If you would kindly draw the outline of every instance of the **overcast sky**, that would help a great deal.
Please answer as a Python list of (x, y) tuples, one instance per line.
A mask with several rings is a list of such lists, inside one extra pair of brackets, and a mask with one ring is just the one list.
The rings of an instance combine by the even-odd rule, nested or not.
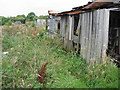
[(48, 14), (48, 10), (63, 11), (70, 10), (74, 7), (80, 6), (86, 4), (87, 4), (88, 1), (92, 1), (90, 0), (0, 0), (0, 16), (14, 16), (23, 14), (27, 15), (30, 12), (36, 12), (34, 13), (38, 16), (42, 15), (46, 15)]

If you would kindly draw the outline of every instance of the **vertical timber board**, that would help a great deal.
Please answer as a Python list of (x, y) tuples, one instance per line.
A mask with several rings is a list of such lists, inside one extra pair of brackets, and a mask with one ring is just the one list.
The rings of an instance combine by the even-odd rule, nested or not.
[(87, 29), (86, 31), (87, 23), (87, 13), (84, 13), (85, 18), (84, 19), (84, 29), (83, 30), (84, 32), (83, 39), (84, 37), (83, 41), (84, 39), (83, 46), (83, 58), (86, 59), (86, 33)]
[(60, 26), (60, 33), (62, 36), (63, 37), (62, 33), (63, 31), (63, 17), (61, 15)]
[[(100, 58), (102, 58), (102, 46), (103, 40), (102, 42), (103, 34), (103, 22), (104, 18), (103, 11), (101, 10), (99, 10), (100, 17), (99, 22), (99, 39), (98, 37), (99, 41), (98, 40), (99, 44), (98, 45), (99, 49), (98, 47), (99, 51), (98, 49), (99, 53), (98, 58), (102, 59)], [(101, 64), (101, 60), (99, 61)]]
[(82, 54), (83, 58), (85, 58), (84, 54), (85, 44), (84, 45), (85, 41), (85, 23), (86, 19), (85, 21), (86, 16), (85, 18), (85, 13), (83, 13), (83, 21), (82, 28), (83, 26), (82, 31)]
[(89, 13), (88, 11), (87, 15), (86, 19), (87, 18), (86, 22), (87, 20), (86, 25), (86, 57), (85, 57), (87, 61), (88, 50), (89, 46)]
[(103, 27), (103, 42), (102, 55), (103, 61), (106, 56), (106, 51), (108, 47), (108, 37), (109, 25), (109, 21), (110, 13), (109, 15), (110, 11), (106, 9), (103, 10), (104, 14)]
[(63, 15), (62, 17), (61, 25), (62, 29), (61, 27), (62, 36), (65, 37), (65, 17)]
[(94, 58), (94, 48), (95, 50), (94, 45), (95, 39), (94, 35), (95, 33), (95, 11), (92, 12), (93, 14), (92, 18), (93, 16), (92, 21), (93, 19), (92, 27), (93, 25), (92, 30), (92, 40), (91, 45), (90, 58), (90, 65), (93, 64)]
[(99, 23), (100, 19), (99, 21), (100, 17), (99, 10), (97, 10), (96, 25), (96, 63), (99, 62), (99, 46), (98, 48), (99, 44)]
[(65, 27), (64, 38), (64, 47), (66, 50), (67, 46), (67, 37), (66, 39), (67, 35), (67, 16), (65, 16), (65, 22), (64, 29)]
[(73, 17), (69, 16), (70, 26), (69, 36), (69, 40), (71, 40), (72, 34), (72, 18)]
[(71, 38), (71, 48), (73, 51), (73, 41), (74, 29), (74, 16), (72, 16), (72, 25)]
[(77, 30), (78, 30), (78, 34), (77, 45), (77, 52), (79, 49), (79, 45), (80, 41), (79, 43), (80, 39), (80, 31), (81, 19), (81, 15), (79, 13), (79, 20)]
[(69, 16), (69, 48), (72, 49), (72, 42), (71, 44), (72, 38), (72, 16)]
[(67, 45), (67, 49), (70, 49), (70, 43), (69, 38), (70, 26), (70, 19), (68, 15), (67, 18), (67, 29), (66, 33)]
[(96, 34), (97, 30), (97, 10), (96, 9), (95, 14), (94, 18), (95, 16), (94, 25), (94, 49), (93, 53), (94, 63), (97, 61), (97, 57), (96, 59), (97, 53), (96, 55), (97, 51), (97, 32)]
[(86, 56), (86, 24), (87, 20), (86, 22), (87, 18), (86, 19), (87, 14), (85, 12), (84, 14), (84, 23), (83, 36), (83, 43), (82, 41), (83, 45), (83, 56), (84, 60)]
[(63, 16), (62, 23), (62, 36), (65, 37), (65, 16)]
[(82, 14), (82, 18), (81, 31), (80, 41), (81, 45), (81, 54), (83, 57), (83, 45), (84, 47), (83, 42), (84, 42), (83, 38), (84, 34), (83, 36), (84, 32), (84, 14)]
[(87, 53), (87, 61), (89, 64), (90, 56), (90, 51), (91, 47), (90, 49), (91, 43), (91, 33), (92, 21), (92, 12), (89, 12), (89, 14), (88, 18), (89, 16), (88, 20), (89, 18), (88, 25), (88, 46), (87, 50), (88, 48)]
[(87, 56), (86, 57), (87, 51), (87, 13), (85, 13), (85, 25), (84, 29), (85, 27), (84, 32), (84, 41), (85, 39), (84, 46), (84, 56), (85, 60)]
[(89, 63), (91, 66), (92, 62), (91, 64), (92, 60), (93, 56), (92, 58), (93, 52), (93, 33), (94, 21), (94, 11), (90, 12), (92, 13), (91, 16), (92, 14), (91, 19), (92, 22), (91, 23), (90, 29), (91, 28), (90, 40), (90, 44), (89, 49), (90, 47), (90, 53), (89, 51), (90, 54), (89, 59)]
[(89, 59), (89, 63), (90, 63), (91, 57), (92, 43), (92, 34), (93, 22), (93, 12), (91, 12), (90, 19), (91, 23), (90, 21), (90, 29), (89, 40), (90, 44), (89, 42), (89, 57), (88, 55)]

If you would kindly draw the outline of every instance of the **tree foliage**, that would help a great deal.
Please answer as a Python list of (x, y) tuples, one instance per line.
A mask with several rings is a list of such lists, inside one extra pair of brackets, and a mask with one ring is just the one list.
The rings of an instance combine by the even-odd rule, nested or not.
[(7, 17), (7, 18), (3, 16), (0, 17), (2, 18), (0, 23), (2, 24), (0, 25), (5, 25), (6, 23), (10, 23), (11, 21), (11, 17)]
[(36, 16), (34, 12), (30, 12), (29, 14), (28, 12), (27, 18), (31, 20), (29, 21), (33, 21), (35, 16)]
[[(15, 16), (16, 17), (8, 17), (0, 16), (0, 25), (11, 25), (13, 21), (14, 20), (18, 20), (25, 19), (29, 22), (30, 21), (34, 21), (35, 19), (48, 18), (48, 15), (44, 15), (36, 16), (37, 15), (33, 12), (31, 12), (27, 14), (29, 15), (25, 16), (24, 14)], [(33, 24), (33, 26), (34, 26), (34, 25)]]

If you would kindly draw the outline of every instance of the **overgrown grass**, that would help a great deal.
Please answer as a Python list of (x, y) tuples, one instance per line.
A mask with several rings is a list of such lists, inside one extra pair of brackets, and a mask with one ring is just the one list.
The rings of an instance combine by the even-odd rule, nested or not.
[[(62, 47), (61, 41), (57, 38), (50, 39), (47, 34), (47, 31), (43, 30), (39, 27), (32, 27), (21, 25), (14, 25), (10, 26), (4, 26), (3, 31), (3, 44), (2, 42), (4, 52), (8, 51), (9, 53), (8, 55), (4, 55), (2, 59), (2, 84), (3, 88), (41, 88), (44, 86), (40, 83), (39, 83), (37, 78), (38, 76), (38, 70), (40, 70), (41, 66), (47, 62), (49, 62), (48, 66), (47, 67), (47, 72), (48, 74), (52, 74), (52, 78), (50, 79), (49, 77), (49, 80), (46, 85), (47, 88), (118, 88), (118, 69), (115, 64), (111, 63), (108, 58), (108, 60), (106, 60), (106, 63), (94, 66), (89, 66), (86, 62), (82, 57), (77, 57), (74, 53), (74, 55), (69, 52), (65, 52)], [(54, 81), (53, 85), (49, 82)], [(39, 32), (39, 35), (37, 35), (37, 32)]]

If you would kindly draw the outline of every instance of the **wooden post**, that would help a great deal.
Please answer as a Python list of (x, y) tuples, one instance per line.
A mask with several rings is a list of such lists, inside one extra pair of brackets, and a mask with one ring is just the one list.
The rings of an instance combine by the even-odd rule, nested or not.
[(120, 53), (120, 28), (118, 29), (119, 31), (119, 55)]
[(48, 18), (46, 18), (46, 31), (48, 28)]

